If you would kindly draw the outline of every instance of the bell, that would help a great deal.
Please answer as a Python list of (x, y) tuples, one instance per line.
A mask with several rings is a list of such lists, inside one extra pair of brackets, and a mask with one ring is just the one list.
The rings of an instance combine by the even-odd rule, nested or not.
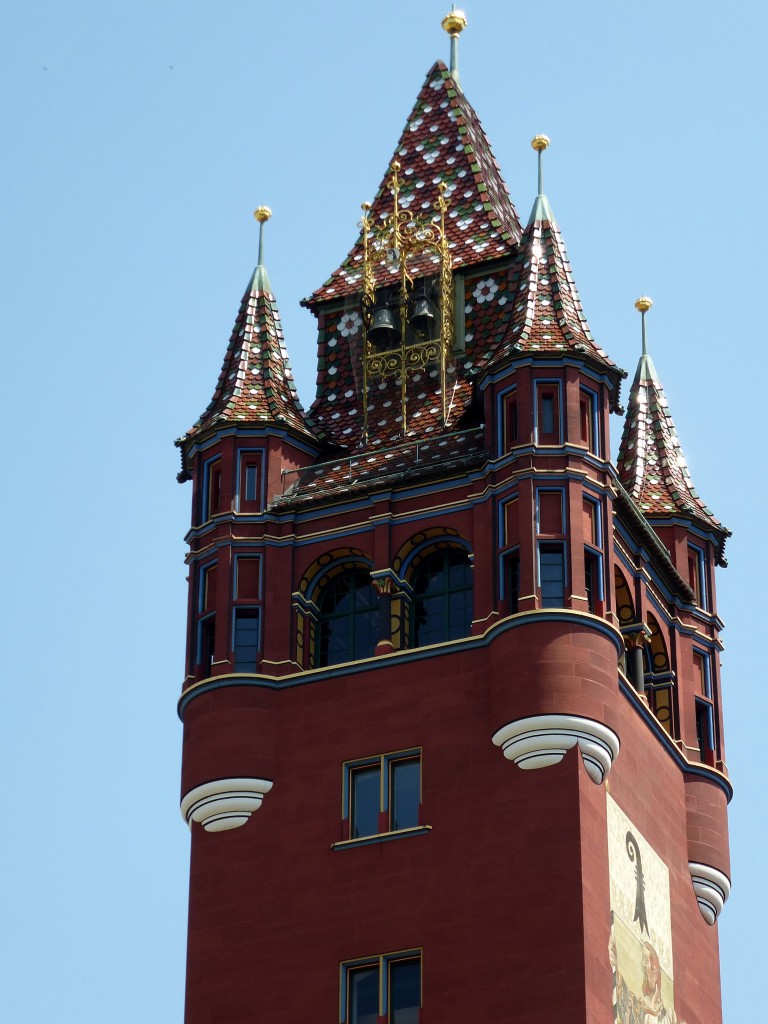
[(414, 331), (428, 339), (432, 338), (436, 320), (434, 306), (432, 302), (424, 295), (414, 298), (413, 307), (413, 312), (410, 319), (410, 323)]
[(372, 323), (368, 333), (369, 338), (376, 348), (383, 351), (396, 347), (400, 336), (400, 331), (395, 314), (391, 308), (383, 306), (374, 310)]

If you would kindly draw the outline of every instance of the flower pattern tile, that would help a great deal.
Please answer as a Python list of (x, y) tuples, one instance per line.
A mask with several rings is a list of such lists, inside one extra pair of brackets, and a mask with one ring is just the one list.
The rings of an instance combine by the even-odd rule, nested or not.
[[(446, 197), (449, 205), (446, 226), (454, 268), (473, 265), (511, 252), (521, 233), (520, 223), (477, 114), (460, 91), (442, 62), (437, 62), (430, 71), (408, 120), (393, 158), (401, 164), (401, 206), (419, 216), (436, 208), (439, 181), (447, 185)], [(363, 248), (361, 236), (344, 262), (306, 302), (311, 305), (327, 300), (342, 298), (359, 291), (361, 286)], [(392, 199), (388, 184), (390, 173), (389, 167), (372, 204), (371, 217), (375, 224), (392, 212)], [(389, 278), (389, 264), (383, 255), (375, 271), (377, 283)], [(422, 265), (414, 263), (413, 271), (416, 276), (434, 271), (429, 258), (424, 256)]]

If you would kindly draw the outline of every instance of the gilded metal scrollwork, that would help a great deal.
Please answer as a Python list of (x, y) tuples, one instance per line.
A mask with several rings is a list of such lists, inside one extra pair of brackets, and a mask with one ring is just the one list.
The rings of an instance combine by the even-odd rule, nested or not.
[[(377, 226), (372, 222), (370, 203), (364, 203), (361, 224), (363, 243), (363, 286), (362, 303), (363, 339), (364, 435), (368, 438), (368, 386), (370, 378), (399, 377), (403, 436), (407, 434), (407, 374), (437, 364), (440, 372), (443, 424), (447, 417), (447, 372), (453, 345), (454, 318), (452, 264), (445, 227), (445, 217), (448, 207), (445, 183), (439, 182), (437, 206), (431, 216), (413, 216), (400, 206), (400, 163), (394, 160), (388, 184), (393, 200), (393, 211)], [(408, 322), (414, 287), (414, 260), (430, 253), (439, 271), (439, 338), (420, 341), (408, 340)], [(369, 335), (376, 306), (376, 280), (373, 262), (380, 263), (385, 255), (396, 269), (389, 282), (378, 282), (397, 291), (400, 334), (398, 346), (383, 352), (374, 348)]]

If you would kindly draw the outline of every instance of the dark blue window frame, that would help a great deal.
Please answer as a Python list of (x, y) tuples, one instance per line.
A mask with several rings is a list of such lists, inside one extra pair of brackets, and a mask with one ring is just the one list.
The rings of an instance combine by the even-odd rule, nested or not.
[(450, 548), (439, 550), (425, 556), (414, 571), (411, 578), (413, 597), (411, 608), (411, 638), (413, 647), (421, 647), (463, 638), (470, 634), (473, 614), (473, 569), (464, 549)]

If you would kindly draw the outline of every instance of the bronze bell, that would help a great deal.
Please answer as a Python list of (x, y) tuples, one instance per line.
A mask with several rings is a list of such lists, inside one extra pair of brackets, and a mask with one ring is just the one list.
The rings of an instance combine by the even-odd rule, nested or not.
[(433, 304), (426, 298), (421, 298), (414, 301), (413, 312), (410, 322), (415, 332), (424, 336), (428, 339), (432, 339), (436, 319)]
[(410, 319), (410, 324), (414, 331), (429, 340), (433, 337), (436, 321), (436, 311), (434, 303), (430, 300), (425, 284), (421, 281), (417, 286), (412, 302), (412, 311)]
[(385, 351), (397, 346), (400, 336), (400, 327), (394, 311), (390, 307), (382, 306), (374, 310), (372, 323), (368, 333), (370, 341), (380, 350)]

